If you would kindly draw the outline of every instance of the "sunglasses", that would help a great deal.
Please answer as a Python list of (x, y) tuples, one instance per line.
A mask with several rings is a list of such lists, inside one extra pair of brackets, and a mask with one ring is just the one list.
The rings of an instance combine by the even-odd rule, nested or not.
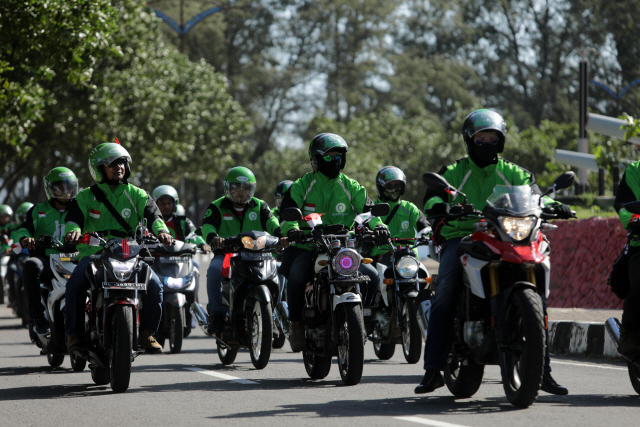
[(480, 136), (474, 137), (474, 140), (475, 144), (480, 145), (488, 144), (493, 145), (497, 144), (499, 140), (498, 136), (494, 135), (491, 135), (487, 136)]
[(325, 155), (323, 158), (326, 162), (329, 162), (333, 160), (341, 160), (342, 158), (342, 154), (338, 153), (332, 155), (330, 154)]
[(402, 184), (400, 183), (389, 183), (384, 185), (384, 189), (389, 191), (400, 190), (401, 190), (402, 186)]

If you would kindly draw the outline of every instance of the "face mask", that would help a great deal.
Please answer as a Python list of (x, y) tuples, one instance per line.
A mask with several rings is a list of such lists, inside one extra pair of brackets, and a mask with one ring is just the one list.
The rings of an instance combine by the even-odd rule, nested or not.
[(336, 178), (340, 172), (340, 168), (342, 160), (340, 159), (333, 159), (330, 161), (326, 161), (322, 156), (317, 156), (316, 159), (318, 167), (318, 171), (324, 175), (331, 179)]
[(473, 147), (469, 154), (471, 158), (479, 167), (483, 168), (491, 164), (496, 164), (498, 155), (498, 149), (497, 145), (484, 145), (481, 147), (475, 146), (477, 145), (472, 145)]

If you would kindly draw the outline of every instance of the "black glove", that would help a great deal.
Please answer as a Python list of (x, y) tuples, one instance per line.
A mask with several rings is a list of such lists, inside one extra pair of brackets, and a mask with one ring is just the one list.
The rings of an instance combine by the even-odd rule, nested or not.
[(388, 228), (382, 225), (377, 225), (379, 226), (376, 226), (374, 230), (373, 229), (375, 240), (382, 243), (386, 243), (390, 238), (390, 234)]
[(290, 242), (297, 243), (301, 242), (304, 238), (304, 233), (303, 231), (299, 229), (293, 228), (288, 231), (287, 236)]
[(557, 216), (558, 219), (568, 219), (573, 218), (573, 214), (571, 210), (570, 206), (563, 204), (553, 205), (554, 211), (554, 212)]

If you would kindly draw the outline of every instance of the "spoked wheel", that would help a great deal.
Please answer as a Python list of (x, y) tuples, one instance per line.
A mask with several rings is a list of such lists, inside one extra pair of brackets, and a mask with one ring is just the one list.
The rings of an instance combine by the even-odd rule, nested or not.
[(543, 374), (544, 362), (545, 340), (542, 302), (539, 296), (530, 288), (518, 288), (513, 291), (506, 309), (506, 327), (507, 341), (510, 345), (510, 349), (500, 352), (500, 362), (502, 373), (503, 385), (507, 398), (515, 407), (529, 407), (537, 397), (541, 384)]
[(341, 377), (344, 383), (348, 385), (356, 385), (361, 380), (364, 362), (364, 323), (362, 315), (362, 311), (359, 305), (343, 304), (338, 317), (338, 324), (340, 340), (338, 347), (338, 361)]
[(231, 348), (226, 346), (219, 341), (216, 341), (217, 345), (217, 350), (218, 356), (220, 360), (223, 365), (228, 365), (232, 364), (235, 360), (237, 355), (238, 349), (236, 348)]
[(184, 308), (172, 306), (172, 309), (170, 315), (170, 327), (169, 342), (170, 352), (175, 354), (180, 352), (183, 342), (183, 338), (184, 330), (183, 326), (184, 322)]
[(130, 380), (132, 359), (133, 357), (132, 349), (133, 345), (133, 315), (131, 306), (122, 305), (118, 305), (113, 316), (113, 335), (112, 348), (110, 351), (110, 382), (112, 390), (117, 393), (125, 392), (128, 388)]
[(91, 375), (92, 379), (96, 385), (104, 385), (109, 384), (110, 380), (110, 372), (109, 368), (94, 367), (96, 368), (91, 368)]
[(263, 369), (268, 363), (270, 357), (273, 333), (272, 328), (272, 312), (270, 303), (266, 303), (255, 300), (253, 305), (248, 314), (250, 321), (250, 327), (251, 341), (249, 350), (252, 362), (256, 369)]
[(466, 364), (454, 353), (451, 353), (448, 358), (447, 364), (444, 371), (444, 379), (447, 387), (454, 396), (461, 398), (467, 398), (473, 396), (477, 391), (481, 385), (484, 371), (484, 365), (478, 364), (469, 359)]
[(632, 385), (635, 391), (639, 394), (640, 394), (640, 367), (636, 364), (634, 362), (628, 361), (628, 365), (629, 375)]
[(305, 370), (311, 379), (323, 379), (329, 374), (331, 367), (332, 358), (315, 355), (307, 351), (303, 351), (303, 361), (305, 366)]
[(71, 367), (74, 372), (80, 372), (84, 370), (86, 366), (87, 361), (86, 360), (82, 358), (77, 356), (75, 353), (71, 352), (69, 357), (70, 359)]
[(53, 367), (58, 367), (63, 363), (64, 359), (64, 354), (53, 354), (47, 353), (47, 360), (50, 366)]
[(410, 300), (403, 302), (402, 307), (403, 324), (402, 333), (402, 345), (404, 356), (407, 362), (411, 364), (417, 363), (420, 359), (422, 351), (422, 334), (419, 327), (416, 315), (415, 301)]
[(381, 338), (379, 331), (379, 327), (377, 325), (374, 327), (373, 336), (374, 340), (373, 345), (374, 352), (380, 360), (388, 360), (394, 355), (396, 344), (388, 344), (377, 342), (375, 341)]

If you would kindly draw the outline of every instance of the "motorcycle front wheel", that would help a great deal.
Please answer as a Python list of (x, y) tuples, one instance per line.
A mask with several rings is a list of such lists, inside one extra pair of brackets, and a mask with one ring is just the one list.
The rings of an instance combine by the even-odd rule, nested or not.
[(332, 358), (328, 357), (319, 356), (303, 350), (303, 360), (305, 367), (307, 373), (311, 379), (322, 379), (326, 377), (329, 373), (331, 368)]
[(544, 367), (545, 335), (544, 330), (544, 318), (541, 298), (530, 288), (521, 287), (512, 292), (506, 308), (506, 315), (505, 320), (507, 341), (510, 345), (510, 349), (500, 352), (500, 364), (502, 373), (503, 385), (508, 400), (516, 407), (528, 407), (536, 400), (541, 384)]
[(216, 340), (218, 357), (223, 365), (228, 365), (232, 364), (235, 360), (237, 355), (238, 349), (234, 348), (227, 347), (219, 341)]
[(364, 361), (364, 324), (361, 307), (354, 304), (341, 304), (338, 308), (338, 324), (340, 341), (338, 347), (338, 361), (341, 378), (346, 385), (354, 385), (359, 383), (362, 376)]
[(123, 305), (119, 305), (115, 307), (115, 312), (112, 319), (112, 331), (113, 335), (112, 348), (110, 351), (110, 382), (112, 390), (117, 393), (125, 392), (128, 388), (130, 380), (132, 359), (133, 355), (132, 351), (133, 345), (133, 315), (131, 306)]
[(374, 328), (373, 335), (374, 340), (373, 343), (373, 347), (375, 355), (381, 360), (388, 360), (394, 355), (396, 344), (387, 344), (374, 341), (381, 338), (377, 324)]
[(633, 387), (635, 391), (639, 394), (640, 394), (640, 369), (637, 365), (630, 361), (627, 362), (628, 366), (629, 376)]
[(422, 351), (422, 334), (419, 327), (416, 315), (415, 300), (407, 300), (402, 305), (403, 326), (402, 329), (402, 346), (405, 359), (409, 364), (416, 364), (420, 359)]
[(64, 358), (64, 354), (53, 354), (47, 353), (47, 360), (50, 366), (53, 367), (58, 367), (63, 364)]
[(109, 384), (110, 380), (110, 372), (109, 368), (94, 367), (96, 368), (91, 368), (91, 377), (96, 385), (104, 385)]
[(484, 372), (484, 365), (476, 363), (471, 360), (464, 364), (455, 353), (449, 354), (447, 364), (444, 371), (444, 379), (448, 389), (455, 396), (459, 398), (468, 398), (474, 395), (478, 390), (481, 385)]
[(170, 323), (169, 338), (169, 342), (170, 352), (174, 354), (179, 353), (181, 350), (183, 342), (184, 328), (184, 308), (172, 306), (171, 309), (169, 323)]
[(272, 325), (272, 311), (270, 303), (261, 302), (255, 299), (247, 314), (250, 320), (249, 331), (251, 338), (249, 351), (253, 365), (257, 369), (262, 369), (267, 366), (270, 356), (273, 336)]
[(86, 360), (82, 358), (75, 355), (75, 353), (71, 352), (69, 356), (72, 370), (75, 372), (80, 372), (84, 370), (86, 366)]

